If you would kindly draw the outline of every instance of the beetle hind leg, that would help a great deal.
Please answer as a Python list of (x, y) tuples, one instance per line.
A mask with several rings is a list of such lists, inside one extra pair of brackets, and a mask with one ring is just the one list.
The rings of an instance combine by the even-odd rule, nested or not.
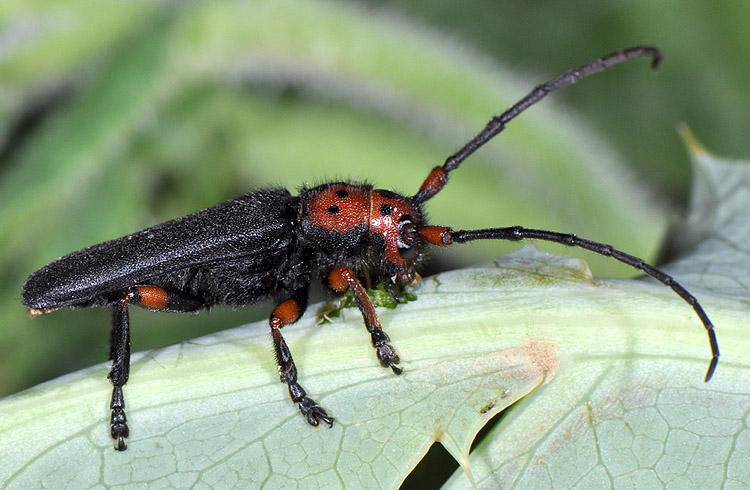
[(276, 358), (279, 368), (281, 381), (288, 384), (290, 399), (298, 405), (300, 411), (311, 426), (317, 427), (322, 420), (331, 428), (335, 419), (327, 414), (326, 410), (321, 407), (312, 399), (308, 397), (305, 391), (298, 382), (297, 369), (289, 349), (281, 333), (280, 329), (286, 325), (296, 322), (302, 315), (306, 307), (306, 300), (307, 290), (284, 301), (277, 306), (270, 315), (269, 322), (273, 339)]
[(125, 440), (130, 434), (124, 409), (125, 408), (124, 397), (122, 388), (128, 380), (130, 365), (130, 335), (129, 316), (127, 306), (132, 293), (127, 290), (121, 299), (112, 305), (113, 316), (110, 343), (110, 358), (113, 362), (108, 378), (113, 385), (113, 389), (110, 406), (111, 410), (110, 435), (115, 442), (115, 450), (124, 451), (127, 447)]
[(110, 342), (109, 359), (113, 361), (108, 378), (113, 386), (113, 390), (110, 405), (111, 411), (110, 434), (115, 443), (115, 450), (122, 451), (128, 448), (125, 439), (129, 437), (123, 390), (123, 386), (128, 382), (130, 366), (130, 330), (128, 305), (132, 304), (153, 310), (176, 312), (192, 312), (197, 311), (207, 306), (203, 300), (178, 291), (168, 290), (158, 286), (141, 285), (126, 289), (112, 305), (112, 324)]

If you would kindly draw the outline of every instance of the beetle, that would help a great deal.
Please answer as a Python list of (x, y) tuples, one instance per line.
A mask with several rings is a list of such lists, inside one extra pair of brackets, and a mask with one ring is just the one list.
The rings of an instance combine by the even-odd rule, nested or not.
[(400, 359), (383, 330), (377, 312), (361, 280), (365, 275), (379, 282), (391, 280), (402, 287), (415, 281), (416, 269), (427, 245), (442, 246), (479, 240), (540, 240), (578, 247), (616, 259), (660, 281), (691, 305), (708, 333), (712, 357), (704, 381), (710, 381), (720, 356), (714, 326), (694, 296), (667, 274), (639, 259), (605, 244), (567, 234), (518, 226), (472, 230), (457, 230), (425, 223), (422, 206), (447, 184), (449, 175), (469, 156), (504, 129), (507, 123), (551, 92), (631, 58), (650, 57), (654, 69), (661, 60), (661, 52), (654, 47), (636, 46), (602, 57), (540, 85), (501, 115), (493, 117), (481, 131), (440, 166), (433, 168), (415, 195), (409, 197), (366, 185), (338, 181), (300, 190), (296, 197), (282, 187), (259, 190), (183, 217), (66, 255), (32, 274), (23, 285), (22, 302), (34, 316), (64, 307), (77, 308), (95, 306), (112, 308), (112, 322), (109, 353), (112, 364), (108, 377), (112, 384), (110, 432), (116, 450), (125, 450), (129, 434), (123, 391), (129, 376), (130, 348), (129, 305), (160, 311), (197, 312), (215, 305), (241, 306), (272, 299), (277, 302), (268, 320), (281, 382), (287, 384), (290, 397), (310, 426), (333, 425), (334, 419), (306, 393), (298, 381), (297, 368), (280, 329), (297, 321), (306, 310), (310, 284), (315, 275), (336, 294), (352, 291), (381, 365), (401, 375)]

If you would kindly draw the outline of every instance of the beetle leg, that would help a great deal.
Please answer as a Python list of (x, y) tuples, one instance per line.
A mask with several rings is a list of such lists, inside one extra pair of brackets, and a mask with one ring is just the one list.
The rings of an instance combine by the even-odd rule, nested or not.
[(128, 381), (130, 365), (130, 331), (127, 305), (133, 294), (130, 290), (126, 290), (121, 299), (112, 305), (113, 316), (110, 343), (110, 358), (113, 362), (108, 378), (113, 385), (113, 389), (111, 401), (111, 418), (110, 433), (115, 442), (115, 449), (119, 451), (125, 450), (127, 446), (124, 440), (130, 435), (124, 410), (125, 405), (122, 387)]
[(158, 286), (142, 285), (131, 288), (132, 295), (128, 302), (148, 309), (156, 311), (174, 312), (178, 313), (189, 312), (196, 312), (208, 306), (204, 300), (177, 290), (167, 289)]
[(378, 359), (383, 367), (390, 367), (395, 374), (400, 374), (404, 371), (395, 365), (401, 361), (389, 343), (390, 339), (382, 329), (381, 323), (374, 306), (365, 288), (356, 277), (354, 272), (351, 268), (342, 266), (335, 269), (328, 275), (328, 283), (336, 292), (345, 292), (348, 288), (352, 289), (359, 308), (363, 316), (366, 328), (371, 335), (373, 347), (375, 347)]
[(111, 409), (111, 421), (110, 430), (111, 436), (115, 441), (115, 450), (124, 451), (128, 447), (124, 440), (129, 436), (123, 391), (123, 386), (128, 382), (130, 366), (130, 332), (128, 308), (128, 303), (154, 310), (176, 312), (190, 312), (199, 310), (205, 307), (205, 303), (198, 298), (176, 291), (169, 291), (157, 286), (142, 286), (131, 287), (124, 291), (120, 299), (115, 302), (112, 306), (113, 313), (109, 357), (113, 362), (108, 378), (114, 386), (110, 405)]
[(291, 400), (296, 403), (309, 424), (318, 427), (320, 419), (332, 427), (335, 418), (329, 416), (326, 411), (313, 400), (307, 396), (305, 391), (298, 382), (297, 369), (289, 349), (280, 331), (284, 326), (297, 321), (302, 315), (306, 307), (306, 299), (307, 291), (303, 290), (279, 304), (270, 315), (269, 322), (274, 343), (276, 359), (279, 367), (281, 382), (287, 383)]

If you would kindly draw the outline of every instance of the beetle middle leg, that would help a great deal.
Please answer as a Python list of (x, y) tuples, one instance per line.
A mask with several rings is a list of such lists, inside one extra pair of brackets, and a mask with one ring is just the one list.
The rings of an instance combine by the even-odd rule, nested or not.
[(332, 427), (335, 418), (329, 416), (326, 411), (313, 400), (307, 396), (305, 391), (298, 382), (297, 369), (289, 349), (280, 331), (284, 326), (297, 321), (302, 315), (306, 309), (307, 295), (307, 289), (305, 288), (279, 304), (270, 315), (269, 322), (274, 343), (276, 358), (279, 367), (281, 381), (287, 383), (291, 400), (298, 405), (299, 409), (311, 426), (318, 427), (320, 419)]
[(390, 367), (395, 374), (400, 374), (404, 371), (395, 365), (401, 361), (390, 343), (390, 339), (382, 329), (381, 323), (374, 306), (365, 288), (357, 278), (352, 268), (342, 266), (331, 271), (328, 277), (328, 283), (336, 292), (345, 292), (348, 288), (352, 289), (359, 308), (363, 316), (366, 328), (371, 335), (373, 346), (376, 350), (378, 359), (383, 367)]

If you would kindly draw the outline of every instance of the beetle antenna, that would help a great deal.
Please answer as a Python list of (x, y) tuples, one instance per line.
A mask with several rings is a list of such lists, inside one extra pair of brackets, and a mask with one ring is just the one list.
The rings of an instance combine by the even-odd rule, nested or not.
[(523, 228), (519, 226), (514, 227), (453, 231), (444, 227), (435, 227), (435, 236), (440, 236), (440, 241), (433, 239), (433, 243), (447, 245), (451, 243), (464, 243), (477, 240), (502, 240), (519, 241), (525, 239), (533, 239), (563, 244), (568, 246), (579, 247), (604, 256), (614, 258), (620, 262), (642, 271), (673, 290), (679, 296), (692, 307), (707, 331), (712, 357), (705, 378), (706, 383), (710, 380), (714, 373), (720, 355), (714, 327), (707, 315), (694, 296), (668, 274), (648, 264), (644, 260), (616, 249), (610, 245), (580, 238), (573, 234), (567, 234), (544, 230)]
[(499, 116), (495, 116), (487, 123), (486, 127), (460, 149), (448, 158), (442, 166), (433, 168), (416, 195), (410, 199), (418, 206), (431, 198), (444, 187), (448, 179), (448, 173), (454, 170), (468, 157), (490, 140), (505, 129), (505, 125), (532, 105), (546, 97), (549, 93), (574, 83), (593, 74), (603, 71), (609, 67), (626, 61), (632, 58), (645, 57), (652, 57), (652, 68), (656, 68), (661, 60), (662, 54), (656, 47), (638, 46), (614, 52), (607, 56), (595, 60), (580, 67), (568, 71), (554, 79), (539, 85), (523, 98)]

